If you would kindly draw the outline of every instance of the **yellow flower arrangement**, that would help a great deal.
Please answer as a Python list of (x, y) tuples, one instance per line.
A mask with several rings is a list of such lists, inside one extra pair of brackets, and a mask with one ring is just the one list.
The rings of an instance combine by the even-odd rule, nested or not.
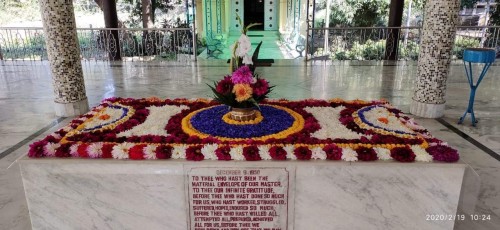
[(249, 84), (235, 84), (233, 89), (233, 93), (234, 93), (236, 97), (236, 101), (241, 102), (246, 100), (252, 97), (253, 90)]

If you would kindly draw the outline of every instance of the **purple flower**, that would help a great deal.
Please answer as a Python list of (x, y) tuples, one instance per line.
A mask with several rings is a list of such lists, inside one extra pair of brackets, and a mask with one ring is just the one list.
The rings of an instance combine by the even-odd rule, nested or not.
[(438, 145), (436, 146), (432, 146), (426, 149), (427, 152), (431, 155), (432, 155), (434, 160), (448, 162), (455, 162), (459, 160), (459, 156), (458, 151), (447, 146)]
[(236, 70), (232, 75), (231, 79), (234, 84), (251, 84), (253, 79), (253, 74), (249, 68), (249, 67), (245, 65)]

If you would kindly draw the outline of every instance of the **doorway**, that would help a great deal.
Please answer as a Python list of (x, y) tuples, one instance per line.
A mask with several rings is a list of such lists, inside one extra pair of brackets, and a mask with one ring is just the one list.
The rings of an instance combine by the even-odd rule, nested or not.
[(261, 23), (261, 25), (255, 26), (249, 29), (252, 30), (264, 30), (264, 0), (245, 0), (244, 3), (244, 11), (245, 9), (244, 18), (244, 25), (246, 26), (252, 23)]

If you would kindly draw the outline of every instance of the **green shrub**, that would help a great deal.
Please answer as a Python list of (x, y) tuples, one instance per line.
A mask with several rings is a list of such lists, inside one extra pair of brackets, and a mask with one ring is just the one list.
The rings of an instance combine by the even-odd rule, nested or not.
[(419, 51), (419, 45), (417, 42), (408, 40), (406, 46), (404, 45), (404, 41), (400, 41), (399, 48), (399, 53), (398, 55), (400, 60), (416, 60), (418, 59)]
[(381, 40), (377, 41), (368, 40), (363, 44), (361, 44), (357, 41), (353, 43), (350, 49), (331, 47), (330, 50), (335, 50), (332, 55), (332, 58), (338, 60), (382, 60), (385, 52), (385, 40)]
[(455, 43), (453, 48), (453, 52), (456, 58), (458, 59), (462, 59), (463, 57), (463, 50), (467, 48), (476, 48), (480, 46), (480, 42), (479, 39), (474, 38), (470, 38), (459, 36), (458, 35), (455, 39)]

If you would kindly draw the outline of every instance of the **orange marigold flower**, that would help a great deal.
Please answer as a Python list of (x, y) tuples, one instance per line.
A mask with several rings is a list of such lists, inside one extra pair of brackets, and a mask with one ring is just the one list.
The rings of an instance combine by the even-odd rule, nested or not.
[(233, 88), (233, 93), (235, 93), (237, 101), (240, 102), (244, 101), (248, 99), (252, 96), (252, 91), (253, 93), (251, 86), (248, 84), (235, 84)]
[(111, 117), (107, 114), (102, 114), (104, 115), (100, 115), (99, 118), (101, 120), (106, 120), (110, 118)]
[(383, 117), (379, 118), (378, 117), (378, 121), (383, 122), (381, 123), (388, 124), (389, 122), (389, 120), (387, 118)]

